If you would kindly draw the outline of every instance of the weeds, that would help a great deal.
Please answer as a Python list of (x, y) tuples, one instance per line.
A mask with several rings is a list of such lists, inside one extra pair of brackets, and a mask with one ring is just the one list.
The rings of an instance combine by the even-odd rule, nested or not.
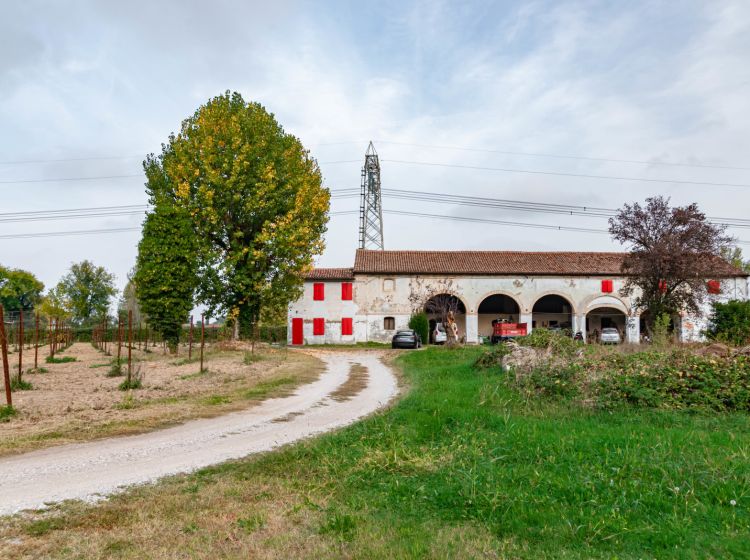
[(118, 377), (124, 375), (123, 370), (122, 372), (122, 367), (124, 360), (115, 358), (110, 364), (104, 364), (111, 366), (109, 370), (106, 375), (108, 377)]
[(69, 363), (77, 361), (75, 357), (71, 356), (55, 357), (57, 356), (47, 356), (45, 360), (46, 363), (53, 364)]
[(3, 406), (0, 406), (0, 422), (9, 422), (11, 418), (17, 415), (17, 411), (14, 407), (7, 405)]
[(237, 524), (239, 528), (243, 529), (247, 533), (252, 533), (258, 530), (263, 528), (265, 525), (265, 520), (263, 516), (259, 514), (254, 514), (249, 517), (245, 518), (241, 518), (237, 520)]
[(11, 380), (11, 390), (16, 391), (29, 390), (33, 390), (33, 386), (30, 382), (20, 379), (16, 374)]
[(263, 360), (264, 358), (263, 356), (257, 353), (249, 351), (244, 351), (243, 362), (246, 365), (250, 365), (258, 362)]
[(142, 383), (140, 379), (129, 379), (131, 380), (126, 379), (117, 386), (122, 391), (138, 389), (142, 388)]

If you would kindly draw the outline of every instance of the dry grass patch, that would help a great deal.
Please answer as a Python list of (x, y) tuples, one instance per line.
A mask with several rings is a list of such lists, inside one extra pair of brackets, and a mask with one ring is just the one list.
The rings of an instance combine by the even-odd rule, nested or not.
[(339, 402), (343, 402), (349, 400), (361, 392), (367, 386), (369, 378), (369, 373), (368, 369), (360, 364), (356, 363), (351, 365), (349, 375), (347, 381), (330, 394), (332, 399)]
[[(80, 343), (72, 346), (66, 353), (77, 360), (73, 362), (47, 365), (47, 374), (28, 374), (27, 379), (33, 383), (34, 390), (15, 393), (14, 404), (17, 414), (3, 422), (3, 429), (0, 433), (0, 455), (22, 452), (64, 443), (85, 441), (103, 437), (135, 434), (180, 423), (193, 418), (214, 416), (245, 408), (266, 398), (287, 395), (299, 385), (316, 379), (324, 369), (322, 362), (308, 354), (264, 347), (255, 349), (256, 360), (247, 362), (245, 358), (246, 347), (239, 345), (209, 350), (206, 355), (207, 371), (199, 372), (197, 363), (156, 352), (145, 353), (135, 350), (133, 371), (140, 370), (142, 388), (124, 392), (118, 389), (123, 377), (108, 377), (102, 362), (106, 357), (88, 344)], [(127, 374), (127, 362), (121, 368)]]
[(331, 535), (320, 531), (327, 521), (326, 504), (319, 498), (311, 499), (306, 493), (297, 491), (289, 480), (255, 477), (252, 482), (236, 476), (201, 475), (200, 471), (197, 475), (173, 477), (156, 486), (137, 487), (124, 496), (117, 496), (93, 508), (79, 502), (69, 502), (46, 512), (0, 519), (0, 542), (9, 556), (17, 559), (74, 558), (176, 559), (181, 558), (326, 558), (339, 555), (340, 542)]

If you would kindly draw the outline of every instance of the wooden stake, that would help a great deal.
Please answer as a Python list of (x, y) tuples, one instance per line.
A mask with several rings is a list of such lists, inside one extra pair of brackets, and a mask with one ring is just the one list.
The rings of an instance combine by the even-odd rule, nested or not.
[(118, 317), (118, 337), (117, 356), (117, 360), (118, 366), (120, 365), (121, 357), (122, 335), (122, 321), (123, 323), (122, 317)]
[(39, 330), (39, 314), (37, 311), (35, 319), (35, 332), (34, 345), (35, 349), (34, 362), (34, 368), (37, 369), (38, 365)]
[(190, 360), (192, 356), (193, 333), (193, 317), (191, 314), (190, 319), (189, 341), (189, 350), (188, 359)]
[(18, 333), (19, 343), (19, 351), (18, 374), (19, 385), (22, 379), (22, 371), (24, 336), (23, 311), (21, 308), (19, 311), (19, 329)]
[(4, 318), (4, 310), (2, 305), (0, 305), (0, 342), (3, 364), (3, 369), (5, 388), (7, 406), (12, 406), (11, 384), (10, 379), (8, 357), (8, 349)]
[(128, 384), (129, 386), (131, 381), (132, 365), (132, 310), (129, 310), (128, 315)]
[(204, 316), (202, 313), (201, 318), (201, 336), (200, 359), (200, 372), (204, 372), (204, 351), (205, 331)]

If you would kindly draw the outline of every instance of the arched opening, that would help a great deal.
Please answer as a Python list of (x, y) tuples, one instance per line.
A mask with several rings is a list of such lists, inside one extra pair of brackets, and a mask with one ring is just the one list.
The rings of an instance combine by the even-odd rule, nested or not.
[(570, 302), (562, 296), (556, 295), (546, 295), (539, 299), (534, 305), (532, 311), (532, 328), (547, 328), (553, 330), (565, 330), (572, 331), (572, 306)]
[(430, 343), (435, 343), (434, 334), (436, 327), (439, 323), (443, 325), (443, 329), (447, 324), (448, 314), (453, 313), (458, 329), (458, 340), (464, 339), (466, 335), (466, 308), (462, 301), (454, 295), (442, 293), (434, 295), (425, 302), (424, 310), (429, 319), (430, 327)]
[(625, 341), (627, 337), (627, 318), (624, 312), (618, 309), (611, 307), (600, 307), (590, 311), (586, 316), (586, 328), (587, 332), (586, 339), (591, 342), (597, 342), (604, 328), (616, 328), (620, 336), (620, 341)]
[[(653, 323), (650, 311), (647, 309), (640, 314), (639, 323), (640, 321), (640, 328), (641, 340), (645, 342), (652, 341), (654, 336), (653, 327)], [(670, 316), (667, 328), (667, 334), (676, 341), (679, 341), (681, 337), (681, 317), (677, 315)]]
[(490, 337), (493, 332), (493, 328), (492, 321), (497, 320), (506, 321), (512, 323), (517, 323), (519, 319), (520, 308), (518, 304), (512, 297), (501, 294), (495, 294), (489, 296), (482, 301), (478, 308), (478, 323), (479, 335), (485, 337)]

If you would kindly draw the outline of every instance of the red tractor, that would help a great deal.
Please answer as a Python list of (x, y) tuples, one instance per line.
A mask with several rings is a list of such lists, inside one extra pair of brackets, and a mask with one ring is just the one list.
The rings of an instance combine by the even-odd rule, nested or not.
[(527, 335), (527, 323), (513, 323), (497, 319), (492, 321), (493, 331), (491, 338), (491, 344), (495, 344), (506, 341), (513, 338)]

